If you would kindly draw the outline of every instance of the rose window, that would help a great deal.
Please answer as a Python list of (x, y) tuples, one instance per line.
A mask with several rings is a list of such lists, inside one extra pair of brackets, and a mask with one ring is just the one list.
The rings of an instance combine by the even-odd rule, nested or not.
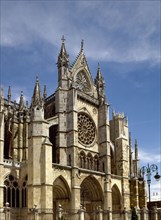
[(95, 138), (95, 125), (92, 119), (87, 115), (83, 113), (79, 113), (78, 116), (78, 138), (79, 142), (83, 144), (84, 145), (91, 145), (93, 142)]

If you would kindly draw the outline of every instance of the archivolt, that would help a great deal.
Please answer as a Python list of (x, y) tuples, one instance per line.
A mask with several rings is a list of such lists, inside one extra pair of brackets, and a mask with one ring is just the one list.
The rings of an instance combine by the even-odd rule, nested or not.
[(68, 184), (65, 179), (61, 176), (60, 176), (54, 181), (53, 188), (53, 196), (54, 200), (65, 200), (70, 198), (70, 193), (71, 195), (70, 190)]
[(84, 179), (81, 185), (81, 199), (84, 200), (89, 201), (87, 200), (92, 201), (103, 201), (103, 192), (100, 184), (96, 178), (92, 176), (88, 176), (88, 177)]

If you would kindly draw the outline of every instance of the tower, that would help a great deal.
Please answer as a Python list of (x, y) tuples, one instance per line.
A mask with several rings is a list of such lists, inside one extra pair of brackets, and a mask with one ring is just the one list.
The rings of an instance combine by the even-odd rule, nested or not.
[[(39, 82), (37, 77), (30, 109), (31, 113), (31, 120), (29, 124), (29, 134), (28, 157), (28, 206), (31, 210), (36, 204), (36, 207), (42, 210), (46, 210), (44, 214), (49, 218), (47, 219), (52, 219), (52, 212), (51, 212), (53, 206), (52, 199), (52, 181), (51, 177), (52, 169), (52, 151), (51, 147), (52, 145), (49, 140), (48, 126), (48, 122), (44, 118), (44, 111), (43, 100), (41, 94)], [(50, 211), (47, 211), (47, 207)]]

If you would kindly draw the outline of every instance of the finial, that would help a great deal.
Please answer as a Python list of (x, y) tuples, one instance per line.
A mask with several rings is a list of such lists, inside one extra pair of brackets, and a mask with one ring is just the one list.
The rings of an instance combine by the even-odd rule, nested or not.
[(83, 51), (84, 41), (83, 39), (81, 42), (81, 51)]
[(98, 61), (98, 69), (100, 69), (100, 65)]
[(62, 44), (64, 44), (65, 40), (64, 36), (63, 34), (61, 41), (62, 39)]
[(23, 91), (21, 91), (21, 93), (19, 105), (19, 111), (22, 111), (24, 107), (23, 93)]
[(37, 74), (36, 76), (36, 83), (40, 82), (39, 81), (39, 78)]

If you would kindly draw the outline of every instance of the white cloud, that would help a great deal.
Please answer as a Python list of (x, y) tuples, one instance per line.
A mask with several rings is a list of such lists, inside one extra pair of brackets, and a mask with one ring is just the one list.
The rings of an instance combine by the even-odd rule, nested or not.
[(141, 149), (139, 149), (139, 158), (142, 164), (147, 163), (161, 163), (161, 157), (160, 152), (146, 152)]
[(159, 2), (87, 2), (80, 2), (76, 3), (68, 1), (69, 2), (40, 2), (36, 1), (32, 2), (18, 2), (2, 2), (1, 41), (1, 45), (13, 47), (26, 47), (26, 45), (30, 45), (40, 39), (51, 44), (56, 46), (60, 45), (60, 39), (63, 33), (69, 41), (65, 44), (71, 48), (70, 52), (73, 55), (78, 54), (81, 38), (84, 38), (85, 42), (85, 50), (88, 57), (92, 59), (98, 59), (106, 61), (129, 62), (135, 62), (149, 60), (153, 60), (153, 62), (159, 62), (160, 57), (159, 48), (159, 12), (158, 8)]

